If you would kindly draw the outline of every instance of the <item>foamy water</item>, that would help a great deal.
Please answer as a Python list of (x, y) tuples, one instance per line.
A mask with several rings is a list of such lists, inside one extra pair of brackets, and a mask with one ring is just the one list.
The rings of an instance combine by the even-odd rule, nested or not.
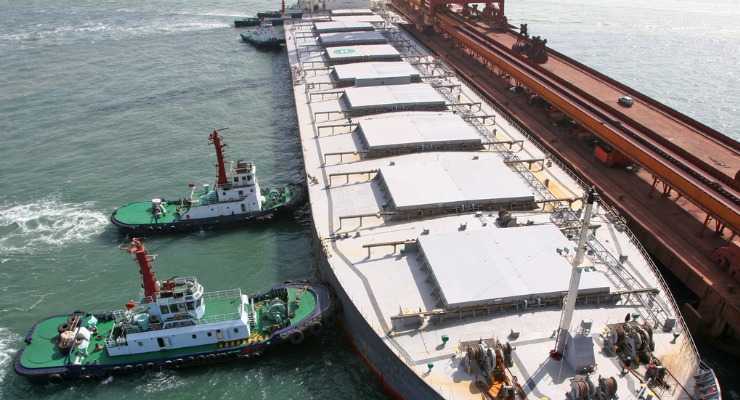
[[(0, 327), (0, 384), (2, 384), (7, 374), (11, 369), (11, 365), (14, 357), (17, 352), (15, 345), (22, 338), (4, 327)], [(0, 391), (0, 397), (2, 397), (2, 391)]]
[(7, 205), (0, 209), (0, 255), (21, 254), (32, 254), (40, 249), (59, 248), (71, 243), (87, 242), (94, 236), (99, 235), (109, 223), (107, 214), (100, 212), (91, 201), (79, 204), (65, 203), (53, 198), (47, 198), (24, 204), (13, 204)]

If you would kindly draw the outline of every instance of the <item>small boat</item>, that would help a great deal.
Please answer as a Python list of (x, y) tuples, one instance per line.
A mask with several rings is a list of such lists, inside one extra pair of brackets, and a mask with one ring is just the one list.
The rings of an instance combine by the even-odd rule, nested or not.
[(260, 25), (261, 21), (261, 19), (257, 17), (243, 17), (241, 18), (236, 18), (234, 21), (234, 26), (237, 27), (241, 27), (256, 26)]
[(212, 186), (204, 184), (202, 190), (196, 190), (195, 184), (190, 184), (190, 193), (185, 199), (167, 200), (160, 198), (154, 198), (150, 201), (132, 203), (119, 208), (113, 212), (110, 219), (122, 233), (134, 235), (183, 232), (239, 226), (256, 222), (261, 223), (271, 220), (274, 216), (293, 210), (305, 200), (305, 187), (301, 184), (290, 184), (275, 189), (260, 188), (256, 174), (256, 167), (253, 162), (241, 160), (232, 165), (228, 174), (225, 165), (223, 150), (226, 144), (221, 142), (220, 130), (214, 130), (209, 138), (216, 150), (218, 175), (216, 183)]
[(331, 293), (326, 286), (306, 283), (284, 283), (260, 294), (244, 295), (239, 288), (206, 293), (195, 277), (172, 278), (165, 281), (156, 280), (151, 262), (156, 256), (148, 254), (144, 244), (136, 238), (122, 250), (132, 254), (144, 282), (140, 301), (126, 303), (124, 309), (105, 313), (90, 313), (82, 311), (48, 317), (35, 324), (25, 338), (26, 347), (17, 354), (14, 363), (15, 372), (34, 382), (48, 382), (59, 383), (75, 379), (92, 380), (138, 372), (201, 366), (232, 360), (245, 360), (257, 358), (270, 348), (285, 343), (300, 344), (307, 334), (320, 335), (327, 324), (331, 324), (334, 317)]
[(285, 43), (285, 38), (284, 34), (276, 32), (271, 22), (267, 20), (263, 20), (259, 27), (256, 31), (247, 32), (241, 33), (242, 40), (260, 48), (273, 48), (278, 47)]
[(261, 19), (268, 18), (278, 18), (282, 16), (282, 12), (279, 10), (274, 10), (270, 11), (262, 11), (257, 13), (257, 17)]

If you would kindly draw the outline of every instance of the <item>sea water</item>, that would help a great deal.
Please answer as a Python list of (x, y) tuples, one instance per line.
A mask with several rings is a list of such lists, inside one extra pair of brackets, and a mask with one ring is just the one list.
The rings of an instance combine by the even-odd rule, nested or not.
[[(213, 129), (230, 128), (222, 132), (230, 160), (254, 160), (263, 188), (304, 179), (286, 53), (258, 51), (241, 41), (233, 18), (280, 7), (276, 2), (135, 1), (2, 1), (0, 5), (0, 189), (0, 398), (178, 398), (316, 399), (333, 398), (385, 399), (387, 394), (355, 353), (339, 328), (330, 329), (320, 338), (307, 339), (301, 346), (285, 346), (268, 353), (258, 362), (233, 362), (204, 368), (109, 379), (101, 384), (32, 385), (12, 371), (12, 361), (30, 327), (44, 316), (81, 309), (91, 311), (121, 309), (126, 301), (137, 298), (141, 283), (137, 267), (119, 247), (127, 242), (107, 220), (117, 206), (156, 197), (175, 200), (188, 194), (188, 184), (213, 183), (215, 154), (207, 138)], [(721, 18), (700, 18), (718, 8), (729, 9), (734, 3), (694, 3), (699, 27), (689, 28), (691, 9), (683, 6), (678, 33), (671, 37), (671, 22), (659, 17), (648, 57), (637, 64), (621, 46), (609, 51), (603, 49), (626, 42), (641, 48), (645, 28), (624, 23), (633, 12), (649, 25), (647, 13), (618, 4), (582, 1), (524, 1), (507, 4), (511, 23), (528, 22), (531, 33), (549, 38), (548, 44), (731, 136), (738, 132), (737, 99), (738, 27), (728, 25), (715, 33), (705, 22), (721, 23)], [(261, 291), (286, 280), (317, 279), (315, 258), (310, 245), (310, 221), (305, 208), (292, 217), (245, 229), (145, 239), (148, 250), (159, 257), (154, 264), (158, 279), (195, 274), (208, 292), (239, 287), (246, 293)], [(714, 45), (716, 56), (707, 62), (705, 48)], [(698, 77), (686, 65), (702, 64)], [(722, 387), (733, 387), (728, 374)], [(599, 57), (605, 50), (610, 60)]]

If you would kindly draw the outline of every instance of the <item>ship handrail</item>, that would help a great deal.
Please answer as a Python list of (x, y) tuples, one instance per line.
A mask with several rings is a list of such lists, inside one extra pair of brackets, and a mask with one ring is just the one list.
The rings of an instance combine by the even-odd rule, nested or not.
[[(599, 200), (602, 207), (610, 212), (607, 213), (620, 221), (624, 235), (625, 233), (641, 255), (643, 260), (647, 264), (658, 281), (660, 288), (663, 292), (667, 300), (675, 312), (676, 321), (681, 327), (684, 332), (689, 332), (688, 327), (682, 315), (673, 295), (659, 270), (647, 252), (633, 232), (627, 227), (625, 219), (619, 215), (618, 211), (613, 207)], [(695, 356), (699, 359), (699, 353), (692, 335), (685, 335)]]
[(220, 322), (231, 321), (241, 319), (241, 313), (237, 312), (232, 313), (228, 313), (209, 316), (205, 317), (201, 317), (200, 319), (195, 319), (197, 325), (201, 325)]
[(201, 298), (204, 300), (214, 300), (237, 297), (241, 300), (241, 289), (237, 288), (238, 289), (230, 289), (213, 292), (208, 292), (203, 294)]

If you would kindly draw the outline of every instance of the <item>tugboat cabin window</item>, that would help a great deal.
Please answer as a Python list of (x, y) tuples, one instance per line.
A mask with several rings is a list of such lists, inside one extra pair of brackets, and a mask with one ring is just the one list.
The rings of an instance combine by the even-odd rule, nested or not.
[(239, 182), (239, 177), (237, 176), (234, 177), (234, 182)]
[(254, 189), (250, 189), (250, 192), (253, 193), (254, 193)]
[(170, 307), (170, 313), (176, 313), (178, 312), (178, 308), (176, 304), (171, 304)]
[(197, 335), (195, 334), (193, 334), (192, 337), (192, 339), (197, 339)]
[(248, 181), (251, 181), (252, 180), (252, 176), (250, 175), (248, 175), (247, 178)]
[(243, 191), (241, 190), (239, 191), (238, 192), (238, 193), (240, 197), (244, 195)]
[(212, 336), (212, 332), (207, 332), (207, 336), (210, 337)]
[(200, 298), (198, 298), (196, 302), (196, 307), (200, 307), (201, 305), (202, 299)]
[(169, 313), (169, 309), (168, 309), (167, 305), (160, 305), (160, 310), (161, 314), (167, 314)]
[(234, 328), (234, 333), (238, 333), (239, 332), (238, 328)]
[(160, 337), (158, 337), (157, 340), (159, 347), (165, 347), (164, 339)]
[(139, 341), (137, 341), (137, 343), (140, 347), (144, 345), (143, 342)]
[(193, 302), (187, 302), (187, 309), (190, 310), (194, 310), (195, 308), (195, 303)]

